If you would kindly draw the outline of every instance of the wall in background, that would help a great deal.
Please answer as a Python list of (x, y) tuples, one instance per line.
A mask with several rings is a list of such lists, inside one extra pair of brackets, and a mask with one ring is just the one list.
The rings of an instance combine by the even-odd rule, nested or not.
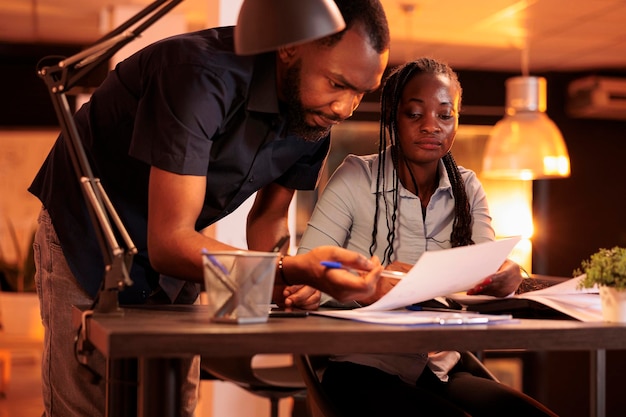
[[(16, 261), (21, 264), (28, 252), (36, 226), (37, 216), (41, 207), (39, 200), (27, 191), (27, 189), (42, 163), (58, 134), (57, 128), (29, 129), (0, 129), (0, 258), (12, 263)], [(13, 234), (17, 240), (17, 247), (13, 239)]]
[[(83, 45), (33, 44), (16, 44), (0, 43), (0, 79), (3, 85), (2, 101), (0, 105), (0, 127), (27, 127), (58, 126), (57, 119), (47, 90), (43, 80), (37, 74), (38, 62), (45, 58), (55, 56), (55, 63), (64, 58), (74, 55), (83, 49)], [(106, 65), (97, 68), (87, 77), (80, 83), (86, 87), (96, 86), (103, 80), (108, 70)], [(73, 104), (73, 96), (68, 96), (68, 101)], [(50, 65), (51, 61), (44, 61)]]
[[(565, 111), (567, 86), (571, 80), (578, 78), (578, 74), (548, 74), (548, 112), (553, 121), (559, 126), (569, 148), (572, 174), (568, 179), (536, 181), (534, 185), (534, 209), (537, 233), (535, 239), (534, 264), (541, 273), (553, 275), (570, 276), (580, 262), (602, 247), (626, 246), (626, 204), (621, 196), (626, 187), (626, 178), (622, 168), (626, 160), (626, 120), (579, 119), (569, 117)], [(626, 79), (626, 72), (624, 72), (619, 76)]]

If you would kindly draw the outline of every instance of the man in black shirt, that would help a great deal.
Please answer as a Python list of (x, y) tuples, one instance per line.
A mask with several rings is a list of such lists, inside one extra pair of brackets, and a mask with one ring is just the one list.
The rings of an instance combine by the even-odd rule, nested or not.
[[(138, 249), (130, 273), (134, 284), (120, 293), (121, 304), (149, 303), (161, 289), (159, 282), (164, 275), (195, 283), (203, 282), (201, 250), (234, 249), (201, 233), (203, 229), (231, 213), (253, 193), (258, 192), (247, 221), (248, 249), (267, 251), (287, 232), (287, 211), (295, 189), (314, 189), (328, 151), (331, 127), (351, 116), (365, 93), (377, 89), (388, 60), (389, 36), (385, 13), (377, 0), (336, 0), (348, 27), (343, 31), (320, 40), (252, 56), (237, 56), (233, 51), (233, 27), (219, 28), (177, 36), (155, 43), (120, 63), (74, 117), (95, 176), (99, 178)], [(75, 362), (70, 306), (91, 304), (101, 286), (104, 262), (68, 153), (66, 139), (60, 136), (29, 189), (44, 203), (35, 244), (38, 286), (46, 335), (43, 363), (44, 402), (47, 416), (100, 415), (104, 412), (104, 387), (88, 383), (92, 375)], [(322, 247), (304, 255), (282, 258), (277, 284), (284, 277), (291, 285), (284, 290), (285, 304), (314, 309), (319, 305), (319, 293), (313, 286), (340, 299), (352, 299), (372, 293), (381, 268), (379, 262), (336, 247)], [(324, 269), (318, 261), (331, 259), (371, 273), (359, 278), (345, 271)], [(194, 389), (186, 390), (183, 415), (191, 415), (195, 406)], [(178, 295), (173, 293), (169, 301), (176, 302)]]

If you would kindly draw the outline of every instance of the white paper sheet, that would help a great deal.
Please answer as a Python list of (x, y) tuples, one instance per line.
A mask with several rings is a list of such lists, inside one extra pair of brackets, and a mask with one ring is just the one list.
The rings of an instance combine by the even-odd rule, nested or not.
[[(513, 296), (512, 298), (527, 299), (536, 301), (581, 321), (588, 322), (603, 321), (600, 296), (597, 288), (588, 288), (578, 289), (578, 283), (584, 278), (584, 274), (555, 285), (539, 290)], [(448, 295), (449, 298), (463, 305), (474, 305), (499, 299), (495, 297), (477, 295), (479, 296), (468, 295), (463, 292), (454, 294)]]
[(395, 287), (373, 304), (353, 310), (359, 312), (387, 310), (391, 310), (469, 289), (488, 276), (496, 272), (519, 241), (521, 237), (516, 237), (501, 240), (437, 251), (428, 251), (423, 254), (415, 265)]
[(380, 311), (339, 310), (321, 311), (313, 311), (311, 314), (378, 324), (401, 325), (453, 325), (484, 324), (507, 321), (513, 320), (510, 315), (492, 315), (476, 313), (460, 312), (409, 311), (403, 308), (402, 310)]

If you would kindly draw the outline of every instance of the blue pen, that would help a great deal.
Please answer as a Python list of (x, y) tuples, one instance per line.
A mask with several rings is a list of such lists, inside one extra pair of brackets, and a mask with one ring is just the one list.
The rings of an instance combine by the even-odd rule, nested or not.
[(229, 275), (229, 272), (225, 266), (214, 256), (210, 254), (206, 248), (202, 248), (202, 254), (204, 254), (209, 260), (213, 265), (220, 269), (220, 271), (226, 275)]
[[(345, 266), (341, 262), (333, 261), (321, 261), (320, 264), (330, 269), (344, 269), (350, 272), (357, 274), (362, 273), (366, 273), (366, 271), (359, 271), (352, 268), (343, 267)], [(389, 278), (401, 279), (407, 274), (397, 271), (384, 270), (381, 272), (381, 276)]]

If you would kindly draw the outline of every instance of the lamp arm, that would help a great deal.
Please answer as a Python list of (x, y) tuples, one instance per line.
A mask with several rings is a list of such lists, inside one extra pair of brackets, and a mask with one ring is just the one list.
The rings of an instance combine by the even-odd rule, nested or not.
[[(156, 0), (104, 37), (94, 45), (79, 53), (50, 66), (44, 66), (38, 69), (38, 74), (47, 86), (63, 136), (67, 141), (69, 154), (87, 206), (91, 221), (94, 227), (105, 265), (102, 287), (97, 296), (94, 311), (102, 313), (110, 313), (119, 311), (118, 292), (132, 284), (129, 273), (137, 249), (106, 193), (99, 179), (94, 177), (69, 105), (66, 96), (66, 92), (96, 67), (111, 57), (120, 49), (184, 0)], [(146, 19), (131, 31), (127, 29)], [(119, 243), (116, 231), (123, 241), (123, 247)]]

